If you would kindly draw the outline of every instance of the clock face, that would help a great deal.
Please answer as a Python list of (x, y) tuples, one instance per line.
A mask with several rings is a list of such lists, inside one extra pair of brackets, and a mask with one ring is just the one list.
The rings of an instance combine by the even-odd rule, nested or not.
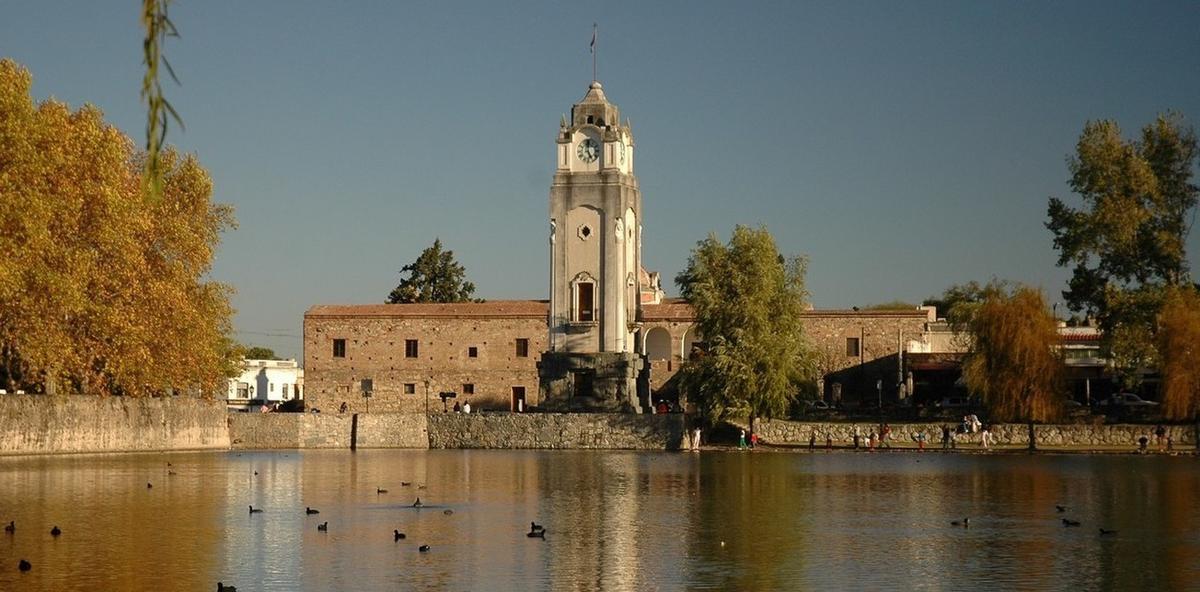
[(599, 155), (599, 147), (596, 142), (589, 138), (587, 138), (579, 143), (577, 150), (577, 154), (580, 160), (586, 163), (590, 163), (596, 161)]

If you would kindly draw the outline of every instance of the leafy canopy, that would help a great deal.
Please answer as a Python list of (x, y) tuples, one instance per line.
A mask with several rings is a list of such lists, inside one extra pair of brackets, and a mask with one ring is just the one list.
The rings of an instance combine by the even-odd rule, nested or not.
[(1048, 308), (1040, 291), (1022, 285), (1010, 293), (992, 290), (976, 308), (965, 323), (971, 342), (971, 349), (964, 364), (963, 372), (968, 388), (983, 398), (993, 420), (1039, 422), (1055, 421), (1060, 415), (1064, 398), (1062, 379), (1064, 366), (1056, 347), (1058, 343), (1057, 322)]
[(388, 304), (407, 303), (447, 303), (471, 301), (475, 290), (474, 284), (465, 280), (466, 274), (464, 267), (454, 260), (453, 251), (443, 250), (440, 239), (435, 239), (434, 245), (424, 250), (414, 262), (403, 267), (399, 273), (409, 275), (403, 278), (397, 287), (392, 290), (387, 299)]
[(804, 284), (806, 261), (802, 256), (786, 259), (778, 253), (774, 240), (765, 228), (754, 229), (738, 225), (734, 230), (728, 244), (722, 244), (714, 234), (699, 242), (689, 257), (688, 267), (675, 278), (682, 295), (694, 308), (699, 333), (707, 345), (707, 351), (693, 358), (682, 370), (682, 387), (694, 400), (708, 420), (714, 422), (731, 417), (770, 417), (784, 415), (797, 391), (797, 386), (811, 367), (810, 353), (803, 339), (800, 318), (807, 296)]
[(280, 359), (273, 350), (274, 349), (258, 346), (251, 346), (243, 351), (243, 358), (249, 360), (276, 360)]
[(11, 60), (0, 60), (0, 380), (6, 387), (39, 390), (54, 385), (69, 391), (137, 396), (161, 394), (173, 389), (217, 391), (233, 368), (236, 348), (230, 337), (229, 287), (205, 280), (222, 231), (234, 225), (231, 208), (211, 203), (212, 181), (196, 159), (165, 148), (161, 155), (161, 197), (150, 201), (141, 174), (144, 156), (135, 152), (132, 140), (104, 121), (100, 110), (88, 105), (76, 111), (53, 99), (35, 104), (30, 95), (32, 76)]
[(1128, 383), (1136, 380), (1136, 369), (1155, 364), (1154, 341), (1157, 314), (1168, 289), (1189, 283), (1185, 245), (1200, 191), (1192, 181), (1197, 155), (1197, 140), (1194, 130), (1177, 114), (1167, 113), (1143, 128), (1138, 140), (1123, 140), (1119, 126), (1113, 121), (1087, 122), (1077, 144), (1076, 154), (1068, 159), (1071, 189), (1079, 196), (1083, 206), (1076, 210), (1057, 198), (1049, 199), (1047, 228), (1053, 233), (1059, 266), (1072, 267), (1072, 276), (1063, 295), (1072, 310), (1094, 316), (1099, 322), (1115, 365)]

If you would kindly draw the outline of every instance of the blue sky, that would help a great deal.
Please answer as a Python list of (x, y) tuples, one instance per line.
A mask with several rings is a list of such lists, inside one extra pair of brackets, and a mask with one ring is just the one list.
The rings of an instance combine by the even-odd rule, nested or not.
[[(215, 179), (215, 200), (235, 205), (240, 228), (226, 235), (213, 269), (214, 278), (234, 285), (239, 338), (299, 357), (302, 312), (315, 303), (380, 303), (399, 279), (397, 271), (439, 236), (456, 254), (486, 299), (547, 297), (547, 202), (559, 116), (584, 94), (591, 78), (590, 25), (599, 22), (599, 80), (633, 125), (644, 205), (644, 265), (670, 279), (685, 265), (690, 248), (711, 231), (726, 236), (734, 224), (767, 225), (784, 251), (810, 256), (809, 285), (816, 307), (846, 307), (899, 299), (918, 301), (954, 283), (997, 276), (1041, 286), (1057, 301), (1068, 272), (1056, 268), (1050, 233), (1043, 227), (1048, 196), (1068, 197), (1065, 161), (1087, 119), (1116, 119), (1130, 135), (1166, 108), (1200, 121), (1200, 11), (1194, 2), (830, 2), (813, 4), (790, 2), (250, 2), (175, 0), (170, 15), (183, 34), (165, 47), (183, 86), (165, 86), (187, 129), (172, 128), (168, 142), (197, 155)], [(46, 1), (7, 4), (0, 12), (0, 53), (32, 69), (35, 97), (96, 104), (111, 122), (142, 142), (140, 3)], [(1194, 267), (1200, 239), (1188, 241)]]

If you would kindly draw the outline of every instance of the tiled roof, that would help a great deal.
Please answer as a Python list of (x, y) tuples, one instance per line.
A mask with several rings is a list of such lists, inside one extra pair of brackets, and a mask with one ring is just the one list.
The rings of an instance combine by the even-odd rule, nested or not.
[(305, 317), (398, 317), (421, 318), (546, 318), (550, 304), (544, 300), (497, 300), (474, 303), (438, 303), (392, 304), (338, 305), (317, 305), (312, 307), (305, 313)]
[[(927, 318), (928, 314), (925, 310), (863, 310), (841, 309), (816, 309), (803, 311), (801, 316), (810, 318), (825, 317), (895, 318)], [(689, 321), (694, 320), (694, 313), (690, 304), (681, 299), (665, 299), (661, 304), (643, 304), (643, 319), (647, 321)]]

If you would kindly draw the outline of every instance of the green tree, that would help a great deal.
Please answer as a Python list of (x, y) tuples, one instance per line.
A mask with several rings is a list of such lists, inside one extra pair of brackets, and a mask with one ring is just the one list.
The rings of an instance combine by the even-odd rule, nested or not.
[(1143, 128), (1139, 139), (1125, 141), (1117, 124), (1111, 121), (1087, 122), (1079, 139), (1075, 155), (1069, 158), (1070, 188), (1082, 199), (1082, 209), (1072, 208), (1056, 197), (1049, 200), (1047, 228), (1054, 234), (1054, 244), (1059, 253), (1058, 266), (1072, 266), (1072, 276), (1063, 295), (1071, 309), (1095, 317), (1103, 331), (1117, 372), (1127, 385), (1137, 382), (1139, 368), (1155, 365), (1154, 338), (1157, 314), (1167, 290), (1189, 282), (1185, 243), (1200, 192), (1192, 182), (1197, 154), (1196, 132), (1177, 114), (1167, 113)]
[(708, 421), (715, 422), (732, 417), (748, 417), (753, 431), (755, 418), (785, 415), (801, 381), (807, 378), (813, 364), (802, 334), (801, 317), (807, 296), (804, 284), (806, 261), (803, 257), (784, 258), (778, 251), (771, 235), (765, 228), (753, 229), (738, 225), (726, 246), (714, 234), (699, 242), (689, 258), (688, 267), (675, 278), (681, 294), (694, 307), (697, 329), (709, 348), (681, 369), (681, 386), (696, 403)]
[(1200, 420), (1200, 295), (1194, 287), (1170, 289), (1158, 318), (1157, 346), (1163, 377), (1163, 410), (1166, 417), (1173, 420)]
[(969, 317), (967, 327), (972, 347), (964, 363), (963, 374), (969, 390), (981, 396), (992, 419), (999, 421), (1021, 421), (1029, 423), (1030, 447), (1035, 448), (1033, 422), (1055, 421), (1060, 417), (1064, 400), (1062, 381), (1064, 365), (1057, 348), (1058, 342), (1057, 322), (1039, 291), (1029, 287), (1018, 287), (1010, 294), (995, 292), (989, 293)]
[(864, 306), (862, 310), (877, 310), (881, 311), (900, 310), (915, 310), (917, 305), (901, 300), (893, 300), (886, 302)]
[(71, 391), (138, 396), (162, 394), (173, 389), (214, 393), (234, 366), (235, 349), (231, 340), (229, 287), (206, 279), (221, 232), (234, 224), (231, 208), (211, 202), (212, 181), (196, 159), (165, 148), (160, 155), (161, 195), (151, 201), (141, 178), (145, 156), (135, 152), (131, 139), (104, 121), (101, 111), (89, 105), (75, 111), (53, 99), (36, 104), (30, 96), (31, 74), (10, 60), (0, 60), (0, 378), (6, 386), (39, 390), (62, 386)]
[(443, 250), (440, 239), (435, 239), (434, 245), (424, 250), (414, 262), (403, 267), (399, 273), (409, 275), (403, 278), (397, 287), (392, 290), (387, 299), (389, 304), (430, 302), (437, 303), (470, 302), (475, 290), (474, 284), (465, 280), (466, 274), (464, 267), (454, 260), (453, 251)]
[(247, 348), (246, 348), (243, 354), (244, 359), (255, 360), (277, 360), (279, 359), (273, 349), (259, 346), (252, 346)]

